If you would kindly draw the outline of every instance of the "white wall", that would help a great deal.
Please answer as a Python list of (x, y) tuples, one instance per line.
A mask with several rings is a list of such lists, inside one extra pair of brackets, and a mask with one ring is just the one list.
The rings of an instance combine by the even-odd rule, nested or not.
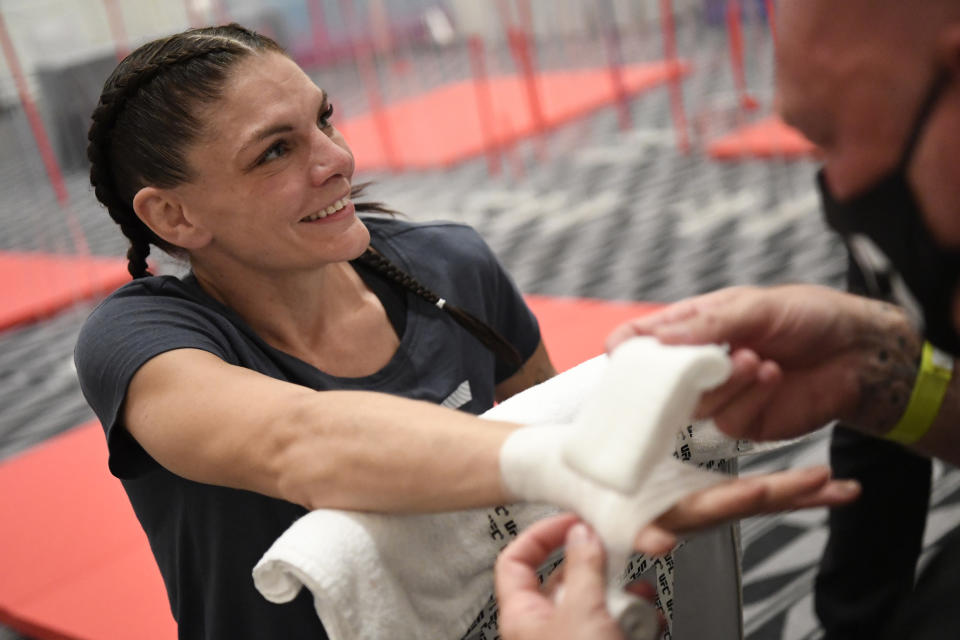
[[(56, 64), (63, 60), (103, 54), (115, 48), (104, 0), (0, 0), (0, 8), (22, 67), (30, 83), (33, 70), (39, 65)], [(214, 20), (213, 0), (115, 0), (121, 11), (128, 46), (134, 46), (148, 39), (188, 28), (189, 22), (185, 2), (191, 1), (194, 13)], [(544, 39), (582, 32), (595, 32), (597, 25), (596, 3), (608, 0), (531, 0), (536, 38)], [(504, 36), (495, 0), (435, 0), (437, 4), (448, 8), (459, 36), (479, 34), (489, 41), (500, 41)], [(659, 0), (613, 0), (616, 20), (622, 27), (629, 28), (641, 21), (658, 20)], [(265, 0), (229, 0), (230, 11), (239, 19), (273, 3)], [(0, 65), (0, 102), (17, 101), (8, 65), (5, 60)], [(672, 0), (679, 19), (693, 7), (702, 5), (703, 0)], [(339, 0), (325, 0), (337, 6)], [(273, 0), (291, 3), (297, 0)]]
[[(1, 0), (0, 7), (23, 67), (28, 70), (37, 64), (61, 61), (64, 57), (75, 57), (91, 50), (113, 49), (113, 38), (103, 0)], [(123, 17), (123, 26), (129, 43), (136, 43), (160, 34), (182, 29), (187, 26), (186, 8), (182, 0), (116, 0)]]
[[(582, 32), (592, 29), (596, 13), (596, 3), (608, 0), (530, 0), (534, 19), (534, 30), (538, 38)], [(467, 33), (480, 35), (489, 40), (502, 40), (503, 32), (494, 0), (446, 0), (458, 29)], [(659, 20), (659, 0), (613, 0), (617, 23), (624, 28), (635, 26), (637, 22)], [(674, 10), (679, 17), (702, 4), (702, 0), (673, 0)]]
[[(34, 89), (33, 72), (38, 66), (56, 65), (64, 61), (102, 55), (116, 49), (103, 0), (0, 0), (0, 9), (22, 70), (27, 78), (29, 86)], [(161, 34), (181, 30), (189, 25), (183, 0), (116, 0), (123, 14), (123, 26), (129, 46)], [(9, 62), (0, 55), (0, 101), (6, 103), (18, 101), (14, 87)]]

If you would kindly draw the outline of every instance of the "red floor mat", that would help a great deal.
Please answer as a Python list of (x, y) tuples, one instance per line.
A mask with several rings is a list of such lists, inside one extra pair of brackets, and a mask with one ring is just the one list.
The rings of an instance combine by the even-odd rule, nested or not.
[(107, 473), (107, 454), (102, 430), (96, 422), (76, 428), (0, 465), (0, 594), (0, 621), (34, 637), (47, 639), (120, 640), (175, 639), (176, 629), (169, 611), (162, 582), (143, 533), (119, 482)]
[(815, 146), (796, 130), (785, 124), (777, 117), (771, 117), (739, 129), (711, 143), (708, 147), (708, 152), (711, 157), (722, 160), (734, 160), (754, 158), (796, 158), (809, 156), (814, 152)]
[[(454, 83), (387, 106), (383, 111), (396, 167), (412, 169), (446, 166), (483, 153), (488, 149), (506, 146), (535, 133), (535, 123), (530, 110), (523, 78), (516, 76), (498, 76), (489, 79), (488, 86), (492, 122), (481, 121), (476, 85), (471, 81)], [(537, 80), (545, 127), (549, 128), (616, 101), (614, 86), (609, 69), (538, 73)], [(385, 123), (378, 123), (373, 113), (334, 123), (346, 138), (361, 169), (389, 168), (390, 164), (379, 128)], [(686, 63), (658, 62), (623, 66), (622, 71), (627, 94), (642, 92), (690, 72)]]
[(85, 257), (19, 252), (0, 252), (0, 330), (50, 315), (77, 302), (93, 297), (105, 295), (122, 284), (130, 280), (125, 261), (113, 258)]
[[(171, 640), (177, 636), (161, 579), (145, 538), (119, 482), (107, 473), (106, 449), (100, 425), (93, 423), (80, 426), (0, 465), (0, 621), (41, 639), (102, 640)], [(656, 305), (535, 297), (528, 299), (540, 321), (542, 334), (556, 366), (561, 370), (602, 352), (604, 339), (611, 329), (628, 319), (651, 311)]]
[(662, 306), (658, 304), (627, 302), (616, 302), (578, 298), (558, 298), (542, 296), (527, 296), (527, 302), (539, 320), (542, 336), (552, 360), (558, 371), (562, 371), (603, 352), (605, 338), (617, 326), (628, 320), (648, 313)]

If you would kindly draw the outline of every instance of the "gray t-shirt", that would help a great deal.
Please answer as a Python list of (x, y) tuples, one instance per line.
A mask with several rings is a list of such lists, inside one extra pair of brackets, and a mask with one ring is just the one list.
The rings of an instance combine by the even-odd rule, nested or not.
[[(82, 391), (106, 430), (111, 472), (120, 478), (149, 540), (164, 579), (181, 638), (325, 638), (309, 597), (304, 593), (290, 605), (276, 605), (266, 602), (253, 587), (250, 571), (265, 550), (305, 510), (297, 505), (254, 493), (188, 481), (164, 469), (141, 448), (123, 426), (121, 409), (130, 380), (142, 365), (156, 355), (178, 348), (203, 349), (234, 365), (317, 390), (364, 389), (429, 401), (478, 414), (493, 406), (494, 385), (516, 372), (500, 362), (478, 341), (433, 305), (382, 280), (379, 276), (358, 265), (358, 272), (383, 302), (401, 338), (399, 350), (382, 370), (361, 378), (334, 377), (265, 343), (238, 315), (206, 294), (193, 277), (147, 277), (120, 287), (93, 312), (81, 331), (75, 355)], [(541, 341), (537, 323), (511, 280), (478, 234), (467, 226), (447, 223), (417, 224), (395, 219), (365, 218), (375, 248), (427, 287), (491, 325), (517, 348), (525, 361)]]

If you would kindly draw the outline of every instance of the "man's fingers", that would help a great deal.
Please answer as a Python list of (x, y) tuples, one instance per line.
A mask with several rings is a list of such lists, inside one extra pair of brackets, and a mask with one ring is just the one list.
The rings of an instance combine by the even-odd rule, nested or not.
[(665, 344), (728, 344), (735, 348), (744, 345), (757, 346), (758, 340), (762, 342), (770, 325), (770, 305), (762, 304), (767, 298), (757, 296), (757, 291), (749, 287), (731, 287), (672, 305), (649, 332)]
[(546, 597), (551, 600), (555, 599), (555, 595), (563, 584), (565, 571), (565, 563), (561, 563), (545, 579), (541, 588), (541, 593)]
[(606, 341), (606, 352), (611, 352), (624, 341), (635, 336), (652, 335), (658, 327), (672, 324), (683, 321), (693, 316), (696, 312), (696, 305), (698, 298), (675, 303), (659, 310), (631, 320), (617, 327), (608, 337)]
[(736, 348), (742, 345), (756, 346), (764, 341), (771, 326), (771, 313), (775, 313), (776, 309), (761, 291), (748, 287), (732, 287), (677, 302), (658, 311), (632, 320), (620, 326), (611, 333), (606, 342), (607, 352), (611, 351), (630, 337), (641, 335), (652, 335), (665, 344), (728, 344)]
[(697, 408), (694, 418), (699, 419), (711, 417), (721, 407), (728, 403), (750, 385), (756, 381), (757, 375), (761, 362), (759, 357), (750, 350), (739, 350), (731, 354), (732, 369), (729, 378), (719, 387), (703, 394)]
[(592, 610), (597, 607), (605, 607), (605, 554), (599, 538), (585, 523), (577, 523), (569, 529), (566, 539), (566, 553), (564, 579), (564, 599), (570, 598), (570, 603), (581, 609)]
[(605, 349), (607, 353), (611, 352), (622, 343), (633, 337), (647, 334), (638, 326), (639, 320), (631, 320), (615, 328), (607, 337), (605, 343)]
[(501, 600), (512, 597), (517, 592), (534, 590), (539, 593), (539, 583), (536, 570), (554, 550), (563, 545), (567, 532), (579, 519), (573, 514), (564, 514), (539, 521), (528, 529), (502, 552), (497, 560), (495, 575), (495, 585), (498, 596)]
[(729, 398), (725, 404), (714, 408), (710, 415), (720, 430), (734, 437), (763, 440), (763, 413), (776, 392), (783, 375), (776, 364), (768, 361), (759, 364), (753, 383), (744, 387), (739, 394)]

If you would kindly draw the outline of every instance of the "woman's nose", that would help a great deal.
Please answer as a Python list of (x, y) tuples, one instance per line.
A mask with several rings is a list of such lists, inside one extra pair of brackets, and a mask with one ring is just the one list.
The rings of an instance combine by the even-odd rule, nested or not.
[(319, 187), (323, 185), (335, 172), (331, 171), (329, 164), (314, 162), (310, 168), (310, 181), (312, 186)]
[(321, 186), (332, 177), (338, 175), (349, 177), (352, 173), (352, 156), (348, 150), (338, 144), (324, 132), (318, 130), (314, 135), (312, 142), (309, 173), (311, 182), (314, 186)]

